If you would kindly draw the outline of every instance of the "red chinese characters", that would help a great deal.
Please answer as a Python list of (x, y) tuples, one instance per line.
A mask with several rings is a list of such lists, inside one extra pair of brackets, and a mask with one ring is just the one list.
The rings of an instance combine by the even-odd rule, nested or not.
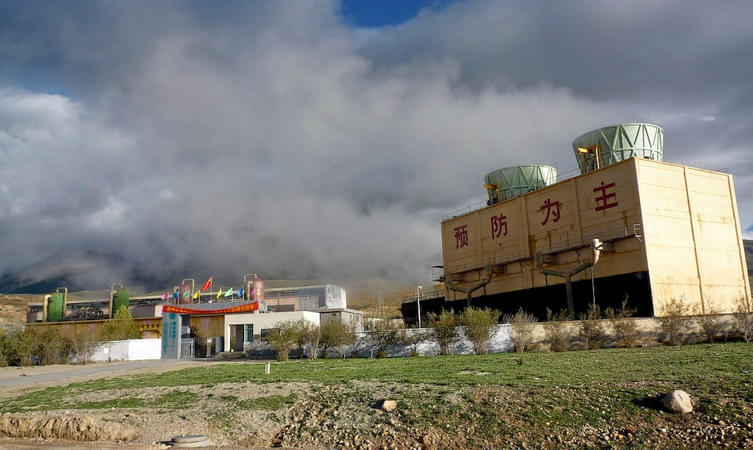
[(541, 223), (541, 225), (546, 225), (551, 217), (552, 222), (558, 222), (560, 218), (560, 201), (553, 201), (549, 198), (547, 198), (539, 210), (541, 212), (546, 211), (546, 215), (544, 219)]
[(595, 212), (601, 211), (618, 206), (618, 202), (616, 199), (616, 192), (606, 192), (611, 188), (615, 186), (614, 182), (606, 184), (602, 181), (599, 186), (593, 188), (593, 192), (600, 194), (595, 198), (596, 202)]
[(468, 232), (467, 225), (462, 225), (454, 228), (454, 234), (456, 241), (456, 249), (465, 247), (469, 245)]
[(500, 213), (499, 215), (492, 216), (490, 220), (491, 226), (492, 235), (492, 239), (498, 238), (502, 236), (506, 236), (508, 232), (507, 218), (504, 214)]

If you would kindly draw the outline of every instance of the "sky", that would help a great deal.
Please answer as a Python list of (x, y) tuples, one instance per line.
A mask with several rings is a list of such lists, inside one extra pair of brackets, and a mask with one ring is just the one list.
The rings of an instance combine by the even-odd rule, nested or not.
[(483, 176), (493, 169), (525, 163), (549, 164), (566, 173), (576, 169), (571, 140), (592, 129), (623, 122), (651, 122), (665, 129), (665, 161), (733, 173), (742, 228), (753, 235), (753, 63), (753, 2), (656, 1), (422, 1), (386, 2), (319, 0), (244, 2), (175, 1), (151, 2), (72, 1), (40, 2), (0, 1), (0, 263), (0, 273), (9, 273), (50, 257), (92, 251), (116, 255), (114, 267), (101, 267), (100, 279), (122, 279), (122, 272), (134, 268), (159, 278), (257, 272), (269, 278), (382, 278), (428, 283), (431, 265), (441, 263), (440, 221), (445, 214), (484, 198)]

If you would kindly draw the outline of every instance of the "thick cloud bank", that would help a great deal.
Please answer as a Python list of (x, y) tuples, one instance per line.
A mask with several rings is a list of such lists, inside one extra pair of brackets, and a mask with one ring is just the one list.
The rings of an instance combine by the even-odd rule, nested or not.
[(515, 10), (500, 2), (462, 2), (440, 10), (425, 9), (413, 22), (371, 31), (344, 26), (337, 3), (310, 1), (291, 4), (203, 3), (56, 3), (44, 5), (6, 2), (0, 12), (0, 84), (0, 250), (3, 255), (0, 272), (12, 271), (53, 255), (93, 250), (122, 256), (133, 267), (158, 279), (181, 276), (259, 272), (269, 277), (386, 277), (426, 283), (430, 264), (441, 262), (439, 221), (446, 212), (483, 197), (482, 178), (490, 169), (531, 162), (557, 165), (563, 173), (575, 167), (569, 146), (575, 136), (603, 125), (628, 121), (651, 121), (664, 127), (666, 160), (734, 172), (743, 227), (753, 221), (751, 145), (741, 138), (753, 131), (750, 72), (753, 29), (743, 22), (746, 14), (725, 16), (713, 4), (670, 9), (646, 3), (648, 22), (629, 11), (587, 2), (559, 11), (529, 1)]

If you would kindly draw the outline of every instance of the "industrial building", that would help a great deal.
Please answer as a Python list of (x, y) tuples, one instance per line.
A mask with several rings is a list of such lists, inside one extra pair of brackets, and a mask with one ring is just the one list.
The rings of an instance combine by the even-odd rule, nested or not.
[[(486, 205), (450, 216), (441, 222), (443, 266), (435, 281), (444, 282), (444, 297), (421, 302), (422, 313), (452, 308), (459, 310), (470, 304), (514, 313), (520, 307), (543, 318), (546, 309), (567, 309), (571, 316), (586, 310), (589, 304), (619, 307), (624, 300), (642, 316), (663, 316), (673, 299), (685, 306), (687, 314), (729, 313), (753, 307), (732, 176), (728, 174), (663, 162), (663, 129), (651, 124), (631, 123), (602, 128), (582, 135), (572, 143), (581, 174), (557, 183), (555, 167), (533, 165), (512, 167), (491, 172), (484, 179), (488, 197)], [(407, 320), (416, 319), (416, 302), (408, 301), (401, 307)]]
[(102, 325), (122, 306), (127, 307), (137, 323), (143, 338), (162, 338), (162, 357), (183, 357), (208, 356), (221, 351), (244, 351), (254, 340), (265, 340), (267, 331), (282, 321), (304, 319), (316, 324), (337, 320), (347, 324), (356, 331), (363, 331), (363, 312), (347, 308), (346, 293), (343, 288), (332, 284), (266, 289), (260, 279), (244, 280), (245, 289), (239, 292), (221, 288), (216, 291), (209, 289), (202, 291), (186, 280), (173, 288), (173, 294), (166, 293), (133, 297), (121, 286), (112, 287), (109, 299), (68, 301), (67, 289), (61, 288), (53, 294), (45, 296), (43, 302), (29, 304), (27, 308), (27, 325), (60, 327), (63, 334), (74, 334), (82, 331), (92, 336), (97, 336)]

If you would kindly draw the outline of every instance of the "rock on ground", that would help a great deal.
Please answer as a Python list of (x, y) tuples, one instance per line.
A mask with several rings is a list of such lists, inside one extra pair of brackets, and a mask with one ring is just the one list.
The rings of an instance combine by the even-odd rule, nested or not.
[(662, 401), (664, 408), (671, 412), (685, 414), (693, 411), (692, 401), (688, 393), (682, 390), (673, 390), (665, 395)]

